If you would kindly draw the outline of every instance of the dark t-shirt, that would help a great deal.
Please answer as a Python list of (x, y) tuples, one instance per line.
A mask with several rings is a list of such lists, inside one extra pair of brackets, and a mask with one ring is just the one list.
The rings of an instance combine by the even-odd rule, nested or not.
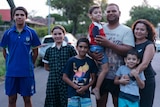
[[(140, 64), (142, 61), (143, 57), (146, 46), (150, 44), (153, 44), (153, 42), (152, 42), (148, 40), (148, 41), (145, 42), (141, 44), (135, 45), (135, 49), (138, 51), (138, 55), (140, 59)], [(146, 80), (149, 78), (151, 78), (155, 76), (156, 74), (156, 73), (153, 69), (151, 64), (151, 60), (148, 66), (144, 71), (144, 74), (146, 78)]]
[[(66, 73), (70, 80), (74, 82), (76, 84), (80, 86), (83, 86), (88, 84), (89, 82), (91, 72), (92, 73), (97, 73), (98, 69), (95, 63), (91, 58), (87, 57), (84, 59), (79, 59), (75, 57), (71, 57), (68, 61), (65, 67), (64, 68), (63, 72)], [(82, 95), (78, 95), (78, 94), (74, 88), (68, 85), (68, 98), (70, 98), (74, 96), (80, 96), (84, 98), (90, 98), (90, 94), (89, 89)]]

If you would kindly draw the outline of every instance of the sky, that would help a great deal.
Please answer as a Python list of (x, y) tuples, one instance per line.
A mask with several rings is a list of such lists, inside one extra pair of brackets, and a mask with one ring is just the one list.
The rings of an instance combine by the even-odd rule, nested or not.
[[(49, 13), (49, 8), (46, 4), (47, 0), (12, 0), (14, 1), (16, 6), (24, 6), (28, 11), (28, 12), (34, 16), (41, 16), (45, 18)], [(121, 13), (120, 21), (121, 23), (125, 23), (126, 21), (130, 19), (129, 14), (129, 10), (130, 12), (131, 7), (141, 5), (143, 1), (144, 0), (108, 0), (108, 3), (115, 3), (119, 5)], [(147, 0), (149, 4), (153, 7), (158, 8), (156, 7), (160, 7), (160, 0)], [(10, 9), (9, 4), (8, 6), (7, 0), (0, 0), (0, 9)], [(58, 13), (55, 11), (51, 11), (50, 9), (50, 13)]]

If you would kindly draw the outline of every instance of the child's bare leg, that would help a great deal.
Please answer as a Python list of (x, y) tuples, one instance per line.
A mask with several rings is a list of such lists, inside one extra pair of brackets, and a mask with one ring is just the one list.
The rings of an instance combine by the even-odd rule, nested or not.
[(108, 71), (108, 63), (104, 63), (106, 64), (101, 65), (101, 71), (98, 77), (97, 81), (96, 86), (92, 91), (95, 95), (96, 99), (99, 100), (100, 98), (100, 88), (103, 81)]

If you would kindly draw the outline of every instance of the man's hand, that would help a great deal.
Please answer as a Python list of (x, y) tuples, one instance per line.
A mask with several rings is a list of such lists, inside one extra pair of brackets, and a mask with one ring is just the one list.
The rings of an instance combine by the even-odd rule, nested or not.
[(111, 41), (107, 40), (105, 36), (97, 35), (99, 36), (96, 36), (95, 40), (97, 44), (102, 46), (107, 47), (109, 46), (110, 42)]

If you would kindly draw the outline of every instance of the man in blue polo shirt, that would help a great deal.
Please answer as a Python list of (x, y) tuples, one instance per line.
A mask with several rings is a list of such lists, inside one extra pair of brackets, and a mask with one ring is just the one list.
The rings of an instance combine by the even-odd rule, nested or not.
[(7, 94), (9, 98), (9, 103), (8, 107), (16, 107), (17, 93), (21, 94), (22, 97), (23, 95), (24, 103), (25, 107), (32, 107), (31, 98), (31, 97), (35, 92), (35, 87), (34, 70), (34, 66), (36, 59), (38, 55), (38, 47), (40, 44), (39, 38), (38, 37), (35, 31), (29, 27), (25, 24), (25, 20), (27, 19), (27, 14), (28, 16), (27, 10), (23, 7), (16, 7), (13, 12), (13, 16), (15, 23), (15, 25), (6, 31), (5, 32), (3, 36), (1, 41), (0, 46), (3, 47), (3, 54), (6, 61), (6, 70), (5, 89), (6, 96)]

